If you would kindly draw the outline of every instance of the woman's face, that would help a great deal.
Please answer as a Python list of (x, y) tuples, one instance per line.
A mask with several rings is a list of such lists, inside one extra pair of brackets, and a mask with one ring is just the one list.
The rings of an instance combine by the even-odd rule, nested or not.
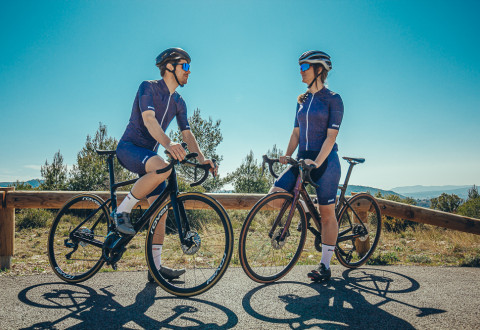
[[(305, 84), (310, 84), (315, 77), (316, 75), (312, 64), (310, 64), (308, 70), (307, 68), (304, 72), (300, 66), (300, 71), (302, 78), (302, 82), (307, 83)], [(318, 74), (319, 73), (320, 73), (322, 69), (320, 66)]]

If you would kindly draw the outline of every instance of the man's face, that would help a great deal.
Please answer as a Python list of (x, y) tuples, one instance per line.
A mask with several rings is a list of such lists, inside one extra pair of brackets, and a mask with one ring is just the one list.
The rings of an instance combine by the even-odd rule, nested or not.
[(183, 59), (179, 61), (175, 67), (175, 71), (178, 81), (183, 85), (187, 84), (188, 78), (190, 73), (190, 69), (189, 68), (186, 72), (183, 68), (182, 64), (187, 63), (187, 61)]

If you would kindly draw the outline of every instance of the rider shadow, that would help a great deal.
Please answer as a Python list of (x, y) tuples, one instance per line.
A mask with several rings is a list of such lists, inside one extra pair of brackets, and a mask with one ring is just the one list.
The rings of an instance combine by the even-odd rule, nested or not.
[[(29, 287), (21, 291), (18, 296), (20, 301), (28, 305), (48, 310), (61, 309), (57, 313), (62, 315), (55, 320), (37, 323), (25, 329), (55, 329), (59, 328), (80, 329), (93, 328), (113, 329), (139, 327), (143, 328), (192, 329), (205, 329), (230, 328), (235, 326), (238, 322), (236, 314), (229, 309), (218, 304), (195, 298), (181, 298), (173, 296), (156, 298), (157, 286), (148, 282), (145, 287), (135, 298), (135, 302), (125, 307), (114, 299), (115, 295), (105, 287), (100, 289), (101, 293), (97, 293), (94, 289), (79, 284), (47, 283)], [(44, 291), (42, 295), (34, 294), (36, 290)], [(51, 290), (45, 286), (54, 286)], [(35, 298), (30, 300), (29, 295)]]
[[(410, 323), (380, 308), (383, 304), (392, 303), (398, 303), (419, 310), (417, 317), (421, 317), (432, 314), (445, 312), (446, 311), (430, 308), (420, 308), (386, 296), (387, 294), (412, 292), (419, 288), (418, 282), (404, 275), (383, 270), (381, 275), (376, 274), (378, 270), (364, 269), (360, 276), (354, 275), (351, 270), (344, 273), (344, 278), (333, 278), (330, 282), (322, 284), (315, 283), (309, 284), (297, 282), (280, 282), (255, 288), (246, 295), (242, 302), (247, 313), (262, 321), (286, 325), (291, 328), (302, 329), (315, 327), (324, 328), (388, 328), (415, 329)], [(278, 302), (273, 303), (276, 307), (270, 308), (264, 304), (264, 300), (278, 298)], [(397, 289), (397, 281), (402, 284), (409, 283), (409, 288)], [(373, 295), (368, 301), (366, 295)]]

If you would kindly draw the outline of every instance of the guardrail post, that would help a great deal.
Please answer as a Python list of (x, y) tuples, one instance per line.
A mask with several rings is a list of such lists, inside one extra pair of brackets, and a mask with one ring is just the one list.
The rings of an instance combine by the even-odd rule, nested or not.
[(10, 269), (11, 265), (11, 258), (14, 254), (15, 223), (15, 208), (9, 208), (6, 204), (6, 196), (9, 191), (14, 191), (15, 187), (9, 187), (3, 188), (3, 186), (0, 190), (1, 201), (0, 214), (0, 269)]

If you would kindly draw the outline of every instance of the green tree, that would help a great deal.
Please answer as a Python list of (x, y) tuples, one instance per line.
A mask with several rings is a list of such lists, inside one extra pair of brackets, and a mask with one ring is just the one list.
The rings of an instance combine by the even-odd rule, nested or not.
[[(223, 160), (222, 156), (218, 154), (217, 149), (218, 145), (224, 140), (220, 129), (221, 120), (213, 121), (210, 116), (207, 120), (201, 117), (200, 109), (197, 108), (188, 119), (191, 131), (194, 135), (202, 152), (206, 158), (215, 159), (218, 165)], [(177, 174), (184, 182), (192, 182), (199, 179), (195, 174), (194, 168), (187, 166), (178, 167)], [(210, 176), (203, 185), (203, 186), (207, 192), (218, 190), (224, 185), (225, 181), (218, 176), (215, 179)], [(169, 135), (172, 140), (179, 143), (183, 142), (181, 132), (178, 130), (172, 130)], [(202, 173), (198, 173), (200, 176)]]
[(262, 173), (261, 165), (258, 164), (254, 157), (253, 151), (250, 151), (249, 153), (243, 161), (239, 168), (237, 168), (234, 172), (229, 174), (227, 178), (228, 182), (232, 182), (234, 187), (235, 192), (240, 193), (267, 193), (270, 187), (268, 180)]
[(16, 182), (11, 185), (16, 188), (14, 189), (17, 190), (35, 190), (35, 188), (30, 185), (30, 184), (26, 182), (22, 182), (18, 180)]
[[(88, 134), (85, 145), (77, 155), (77, 161), (70, 173), (69, 186), (70, 190), (109, 190), (109, 178), (108, 167), (106, 163), (106, 156), (101, 156), (96, 153), (96, 149), (107, 150), (115, 150), (117, 145), (117, 141), (114, 137), (109, 137), (107, 133), (107, 127), (99, 122), (99, 127), (93, 138)], [(122, 167), (116, 160), (114, 166), (115, 181), (117, 182), (132, 179), (135, 175)], [(125, 187), (124, 189), (129, 189)]]
[(480, 195), (476, 186), (477, 185), (473, 185), (472, 188), (469, 189), (468, 193), (468, 197), (467, 201), (471, 200), (472, 199), (476, 199), (480, 197)]
[(67, 185), (67, 166), (63, 164), (63, 157), (59, 150), (54, 156), (51, 164), (50, 165), (46, 159), (45, 164), (41, 168), (41, 174), (44, 179), (44, 182), (40, 184), (39, 189), (42, 190), (62, 190), (66, 189)]
[(430, 199), (432, 209), (436, 209), (442, 211), (451, 213), (455, 213), (462, 202), (462, 199), (458, 196), (454, 194), (450, 194), (442, 193), (441, 195), (435, 198)]
[[(480, 219), (480, 196), (477, 196), (478, 192), (474, 193), (471, 194), (469, 190), (469, 197), (466, 202), (459, 206), (457, 212), (458, 214), (478, 219)], [(472, 189), (476, 190), (476, 189), (475, 185)]]

